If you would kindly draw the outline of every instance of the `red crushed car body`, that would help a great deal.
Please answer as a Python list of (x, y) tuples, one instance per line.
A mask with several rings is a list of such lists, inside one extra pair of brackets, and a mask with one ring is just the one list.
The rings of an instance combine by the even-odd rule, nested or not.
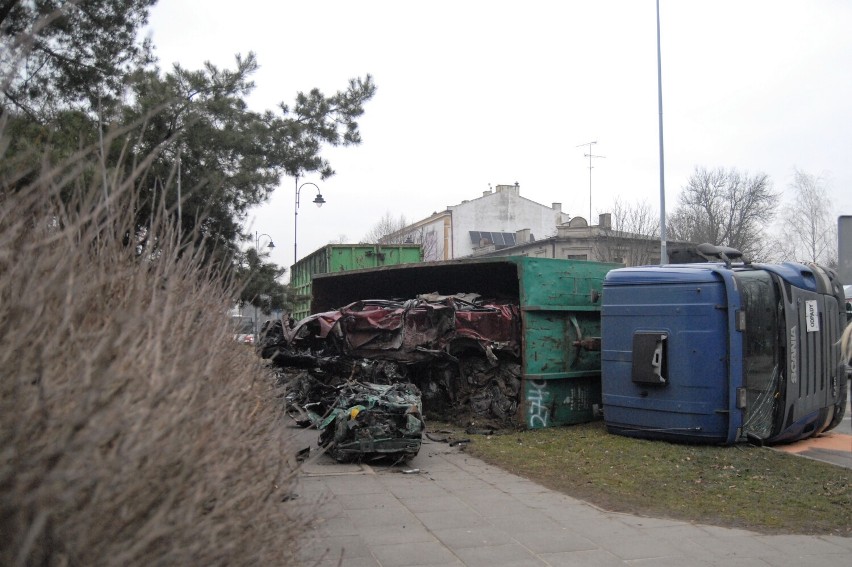
[(337, 310), (312, 315), (300, 321), (285, 340), (285, 348), (298, 350), (301, 344), (328, 339), (330, 335), (339, 337), (342, 341), (344, 353), (351, 356), (370, 358), (377, 357), (409, 361), (425, 360), (440, 353), (452, 355), (458, 349), (477, 347), (483, 351), (503, 351), (518, 356), (520, 349), (519, 337), (520, 313), (517, 304), (488, 301), (474, 303), (451, 296), (432, 295), (407, 301), (369, 300), (354, 302)]

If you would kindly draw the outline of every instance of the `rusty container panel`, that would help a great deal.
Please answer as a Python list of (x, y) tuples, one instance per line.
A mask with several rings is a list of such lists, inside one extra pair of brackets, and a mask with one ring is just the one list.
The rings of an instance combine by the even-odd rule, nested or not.
[(318, 275), (314, 278), (311, 311), (315, 313), (332, 310), (361, 299), (409, 298), (428, 293), (451, 294), (469, 292), (497, 298), (517, 300), (521, 314), (521, 354), (522, 388), (518, 415), (519, 425), (534, 428), (588, 422), (597, 417), (595, 410), (601, 406), (600, 339), (600, 310), (603, 281), (607, 273), (621, 264), (512, 256), (499, 258), (479, 258), (423, 263)]
[(297, 320), (309, 315), (312, 298), (313, 279), (315, 275), (418, 262), (422, 262), (422, 248), (417, 244), (385, 245), (363, 244), (331, 244), (317, 250), (300, 260), (291, 267), (291, 284), (296, 294), (295, 307), (292, 316)]

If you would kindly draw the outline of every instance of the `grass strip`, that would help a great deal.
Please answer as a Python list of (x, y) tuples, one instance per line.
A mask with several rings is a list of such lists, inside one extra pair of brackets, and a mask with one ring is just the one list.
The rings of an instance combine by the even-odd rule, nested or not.
[(473, 440), (464, 447), (469, 454), (542, 485), (609, 510), (723, 526), (743, 528), (765, 533), (852, 535), (852, 470), (764, 448), (742, 445), (727, 447), (683, 444), (635, 439), (607, 433), (602, 421), (588, 424), (485, 435), (469, 434), (445, 424), (429, 424), (432, 430), (443, 429)]

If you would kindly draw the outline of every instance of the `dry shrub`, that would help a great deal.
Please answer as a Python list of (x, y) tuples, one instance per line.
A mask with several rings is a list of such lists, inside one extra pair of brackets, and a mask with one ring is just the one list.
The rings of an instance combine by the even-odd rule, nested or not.
[(136, 244), (131, 211), (138, 205), (132, 179), (116, 181), (113, 172), (103, 172), (92, 185), (82, 188), (81, 154), (64, 167), (43, 173), (38, 181), (18, 193), (4, 186), (0, 195), (0, 481), (0, 565), (161, 565), (288, 564), (306, 524), (305, 512), (286, 499), (295, 478), (279, 402), (252, 351), (232, 341), (227, 314), (232, 295), (226, 276), (204, 266), (192, 246), (181, 243), (161, 217), (146, 232), (148, 248)]

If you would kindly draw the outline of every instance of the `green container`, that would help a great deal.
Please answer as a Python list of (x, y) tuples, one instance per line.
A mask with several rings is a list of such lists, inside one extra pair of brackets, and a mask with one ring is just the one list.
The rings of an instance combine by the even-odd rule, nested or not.
[(403, 299), (434, 292), (447, 295), (459, 293), (478, 293), (482, 296), (517, 300), (521, 309), (522, 379), (520, 424), (528, 429), (586, 422), (596, 419), (601, 406), (600, 319), (601, 290), (606, 273), (622, 264), (512, 256), (423, 263), (341, 273), (328, 273), (314, 276), (312, 309), (314, 313), (333, 310), (361, 299)]
[(300, 260), (291, 267), (291, 284), (296, 294), (295, 306), (292, 316), (298, 320), (310, 314), (312, 290), (312, 280), (315, 275), (402, 264), (422, 262), (422, 251), (419, 244), (386, 245), (360, 244), (355, 245), (345, 244), (331, 244), (317, 250)]

